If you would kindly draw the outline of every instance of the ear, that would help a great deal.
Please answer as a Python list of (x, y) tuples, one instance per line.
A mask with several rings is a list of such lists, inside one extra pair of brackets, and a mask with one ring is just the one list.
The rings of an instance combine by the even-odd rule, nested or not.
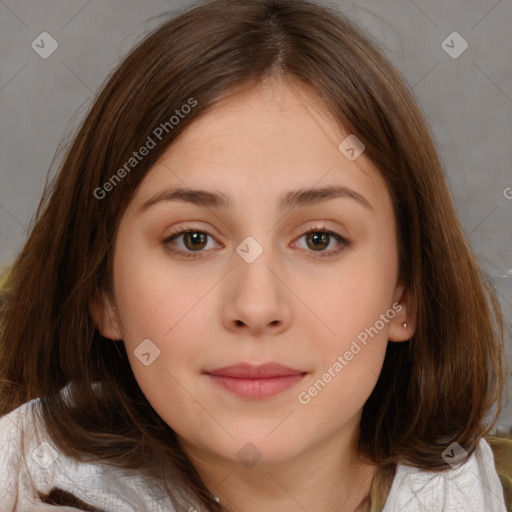
[(109, 301), (103, 292), (96, 294), (91, 300), (89, 304), (89, 311), (96, 327), (102, 336), (114, 340), (122, 340), (122, 333), (119, 325), (118, 312), (114, 310)]
[(402, 284), (398, 284), (395, 290), (393, 298), (393, 309), (396, 313), (394, 317), (389, 323), (388, 340), (394, 342), (399, 342), (408, 341), (414, 334), (416, 326), (416, 319), (417, 307), (415, 299), (409, 291)]

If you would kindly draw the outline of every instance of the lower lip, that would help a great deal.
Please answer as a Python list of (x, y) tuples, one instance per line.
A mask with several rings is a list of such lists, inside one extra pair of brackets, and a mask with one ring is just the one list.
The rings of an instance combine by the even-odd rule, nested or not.
[(216, 383), (235, 394), (241, 397), (246, 398), (257, 399), (269, 397), (276, 395), (296, 385), (304, 378), (305, 374), (297, 374), (286, 376), (256, 379), (249, 379), (212, 375), (208, 374)]

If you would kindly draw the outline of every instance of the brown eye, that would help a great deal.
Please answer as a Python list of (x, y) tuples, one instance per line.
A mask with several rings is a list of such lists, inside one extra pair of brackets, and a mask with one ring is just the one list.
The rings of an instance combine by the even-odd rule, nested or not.
[[(215, 242), (214, 237), (208, 233), (198, 229), (193, 229), (189, 228), (174, 233), (170, 235), (162, 241), (162, 245), (169, 251), (181, 258), (199, 258), (206, 255), (211, 252), (207, 248), (209, 241)], [(313, 252), (315, 257), (329, 257), (336, 256), (351, 245), (352, 243), (337, 233), (323, 228), (317, 227), (304, 232), (298, 239), (305, 239), (306, 243), (301, 249), (308, 251), (310, 257)], [(220, 248), (214, 242), (211, 248)], [(334, 243), (333, 247), (329, 249), (330, 243)]]
[(308, 233), (306, 236), (307, 243), (310, 248), (314, 250), (322, 250), (326, 248), (329, 244), (329, 240), (332, 235), (326, 232), (317, 232)]
[[(313, 257), (328, 257), (335, 256), (339, 254), (350, 246), (351, 242), (337, 233), (329, 230), (322, 226), (318, 226), (314, 228), (304, 231), (298, 240), (305, 239), (305, 247), (303, 247), (309, 254), (314, 253)], [(332, 241), (334, 245), (331, 249), (327, 249), (331, 244)], [(299, 245), (302, 245), (297, 242), (294, 243)]]
[[(162, 241), (162, 245), (172, 253), (184, 258), (202, 257), (202, 253), (210, 252), (206, 248), (211, 240), (212, 242), (216, 241), (209, 233), (201, 231), (200, 229), (190, 229), (190, 228), (173, 233)], [(213, 249), (217, 245), (213, 243)]]
[(199, 250), (203, 249), (207, 242), (207, 234), (202, 232), (190, 231), (183, 233), (183, 241), (186, 248), (192, 250)]

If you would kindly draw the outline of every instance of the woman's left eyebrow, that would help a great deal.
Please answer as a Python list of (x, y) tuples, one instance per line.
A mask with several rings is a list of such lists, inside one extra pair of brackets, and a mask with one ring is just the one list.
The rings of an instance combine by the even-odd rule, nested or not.
[[(308, 206), (338, 198), (346, 198), (351, 199), (367, 209), (374, 210), (369, 202), (363, 195), (348, 187), (336, 185), (318, 188), (307, 188), (290, 191), (283, 194), (278, 201), (278, 208), (281, 210), (290, 210), (296, 208)], [(233, 198), (221, 192), (198, 189), (184, 188), (175, 187), (166, 189), (151, 197), (142, 204), (138, 210), (140, 214), (161, 201), (182, 202), (189, 203), (201, 206), (217, 208), (229, 208), (234, 206), (235, 202)]]

